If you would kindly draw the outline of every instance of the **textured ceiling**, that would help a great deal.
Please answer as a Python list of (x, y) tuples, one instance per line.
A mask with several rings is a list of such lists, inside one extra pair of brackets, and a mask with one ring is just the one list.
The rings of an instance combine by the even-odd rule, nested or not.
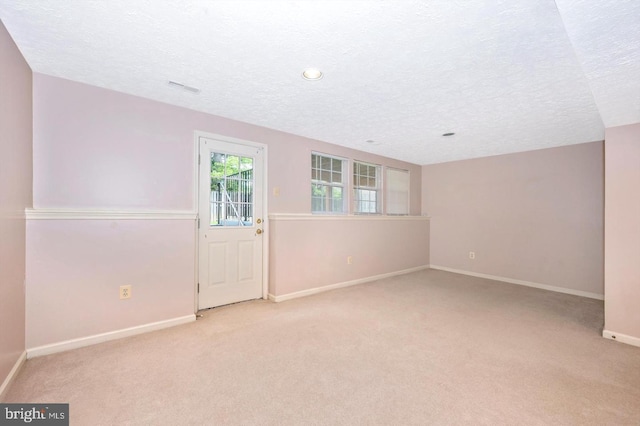
[[(0, 17), (34, 71), (99, 86), (419, 164), (426, 164), (600, 140), (604, 138), (604, 127), (640, 122), (640, 0), (558, 0), (554, 0), (306, 1), (203, 1), (114, 0), (92, 1), (60, 0), (18, 1), (0, 0)], [(325, 74), (323, 79), (312, 83), (301, 78), (301, 73), (308, 65), (320, 68)], [(169, 79), (202, 89), (195, 94), (168, 86)], [(452, 131), (457, 135), (445, 139), (441, 134)]]

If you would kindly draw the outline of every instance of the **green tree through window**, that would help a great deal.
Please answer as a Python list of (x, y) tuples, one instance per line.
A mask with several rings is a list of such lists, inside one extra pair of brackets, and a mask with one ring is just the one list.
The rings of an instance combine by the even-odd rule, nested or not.
[(246, 226), (252, 224), (253, 216), (253, 158), (236, 156), (223, 153), (211, 153), (211, 197), (210, 201), (211, 206), (210, 225), (215, 226)]

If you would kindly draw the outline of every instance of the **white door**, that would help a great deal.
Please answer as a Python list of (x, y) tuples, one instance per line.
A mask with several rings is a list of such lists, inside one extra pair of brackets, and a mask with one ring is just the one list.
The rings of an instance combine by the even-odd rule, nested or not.
[(250, 145), (199, 137), (199, 254), (198, 309), (204, 309), (262, 297), (263, 279), (263, 200), (264, 148)]

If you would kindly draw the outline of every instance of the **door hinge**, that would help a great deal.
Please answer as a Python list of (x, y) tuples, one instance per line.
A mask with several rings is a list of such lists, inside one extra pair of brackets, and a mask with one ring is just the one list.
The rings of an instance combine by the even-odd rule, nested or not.
[(197, 222), (198, 230), (200, 227), (200, 217), (199, 219), (198, 217)]
[(201, 157), (199, 153), (198, 155), (198, 165), (202, 164), (201, 163)]
[(197, 293), (201, 292), (200, 291), (200, 287), (198, 282), (197, 287)]

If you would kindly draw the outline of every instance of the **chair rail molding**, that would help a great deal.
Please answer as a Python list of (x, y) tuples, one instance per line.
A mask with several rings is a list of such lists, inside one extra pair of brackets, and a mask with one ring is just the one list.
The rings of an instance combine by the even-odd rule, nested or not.
[(25, 209), (25, 216), (27, 220), (195, 220), (197, 217), (197, 213), (192, 211), (177, 211), (155, 210), (146, 211), (128, 210), (93, 210), (85, 209), (55, 208), (35, 208), (33, 209)]
[(429, 220), (430, 216), (389, 215), (357, 214), (358, 215), (335, 214), (297, 214), (275, 213), (268, 216), (270, 220), (285, 221), (420, 221)]

